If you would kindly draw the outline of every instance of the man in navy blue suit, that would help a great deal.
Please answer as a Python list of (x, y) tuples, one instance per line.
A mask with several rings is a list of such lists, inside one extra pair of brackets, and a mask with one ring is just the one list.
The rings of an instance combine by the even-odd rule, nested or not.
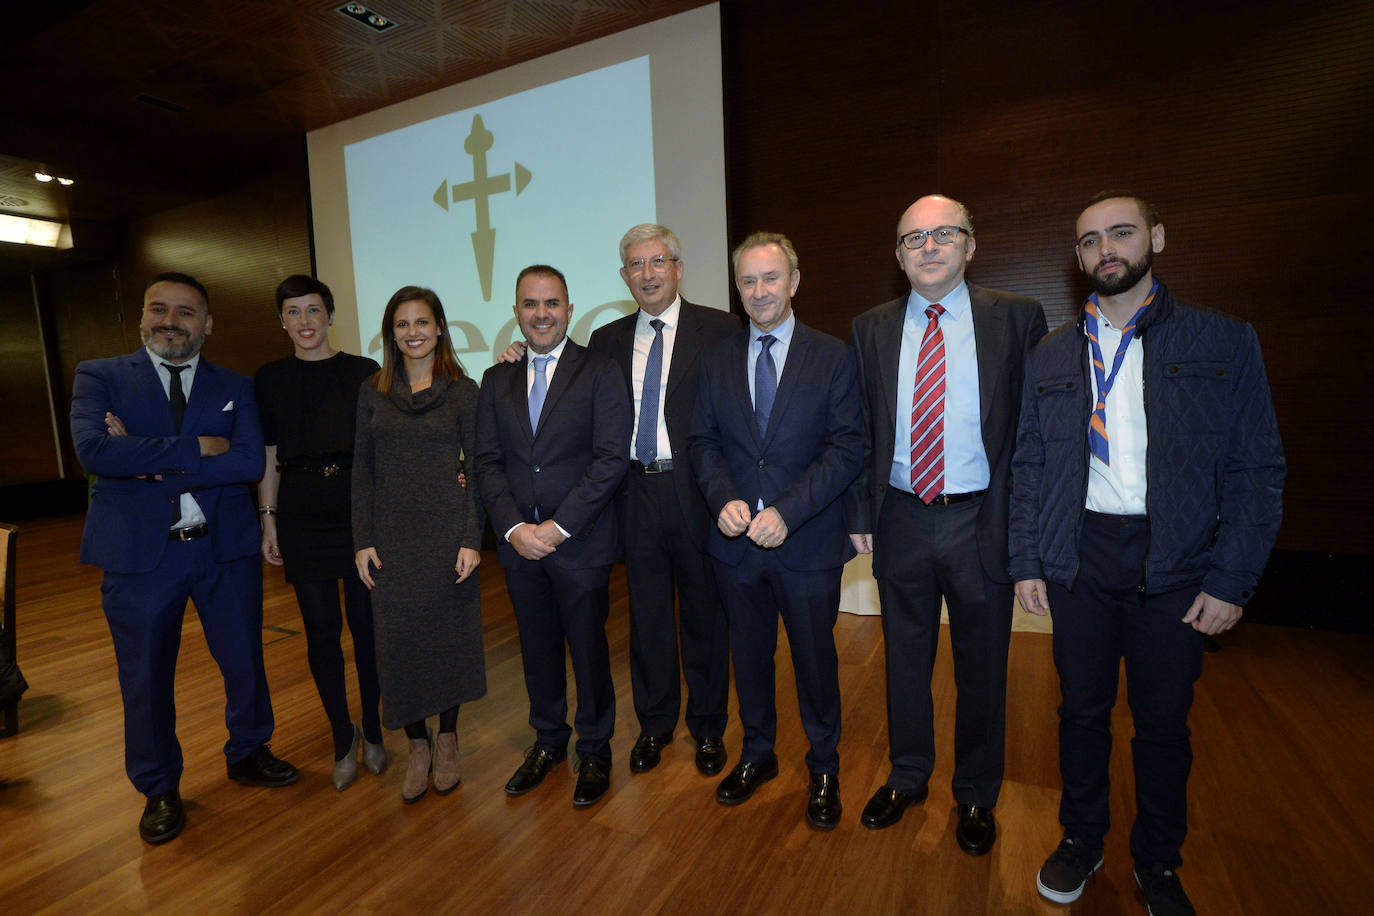
[(499, 362), (484, 373), (478, 407), (476, 482), (495, 534), (520, 637), (523, 667), (536, 741), (504, 789), (509, 796), (521, 796), (539, 785), (549, 770), (566, 759), (568, 739), (565, 650), (571, 655), (576, 686), (579, 771), (573, 797), (574, 807), (594, 806), (608, 791), (616, 703), (604, 626), (609, 612), (608, 582), (618, 547), (616, 515), (611, 502), (628, 468), (631, 415), (628, 395), (615, 361), (581, 347), (566, 336), (573, 309), (563, 273), (547, 265), (531, 265), (517, 277), (515, 313), (528, 349), (520, 362)]
[(205, 287), (185, 273), (160, 273), (145, 290), (140, 332), (145, 347), (129, 355), (82, 362), (76, 370), (70, 423), (78, 456), (85, 469), (95, 476), (79, 560), (103, 568), (102, 601), (115, 649), (125, 716), (126, 772), (147, 801), (139, 826), (142, 839), (155, 844), (172, 840), (185, 826), (185, 813), (178, 789), (184, 759), (175, 732), (174, 676), (187, 598), (194, 599), (206, 641), (224, 676), (228, 738), (225, 747), (229, 778), (249, 785), (282, 786), (300, 778), (295, 768), (273, 756), (267, 746), (274, 724), (262, 654), (262, 584), (257, 552), (260, 537), (250, 488), (263, 472), (263, 442), (251, 379), (203, 361), (199, 350), (213, 326)]
[(833, 628), (837, 618), (843, 564), (854, 556), (841, 497), (860, 470), (864, 452), (862, 409), (854, 363), (843, 342), (798, 323), (790, 305), (800, 281), (797, 256), (788, 238), (777, 233), (754, 233), (732, 255), (736, 281), (751, 327), (717, 345), (702, 358), (699, 393), (690, 444), (694, 470), (716, 523), (708, 544), (728, 618), (744, 742), (738, 764), (717, 788), (717, 801), (728, 806), (743, 803), (763, 783), (777, 776), (774, 660), (779, 615), (787, 629), (803, 726), (811, 745), (805, 760), (812, 777), (806, 820), (819, 829), (833, 829), (842, 814), (838, 781), (841, 706)]

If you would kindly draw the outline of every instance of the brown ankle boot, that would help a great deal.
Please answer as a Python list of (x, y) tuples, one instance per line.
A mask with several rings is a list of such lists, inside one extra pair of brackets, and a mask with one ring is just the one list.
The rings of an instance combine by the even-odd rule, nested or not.
[(459, 753), (455, 732), (440, 732), (436, 739), (434, 749), (434, 787), (437, 794), (446, 795), (453, 791), (460, 783)]
[(407, 804), (415, 803), (427, 793), (432, 760), (431, 746), (428, 739), (411, 739), (409, 742), (410, 752), (407, 770), (403, 786), (403, 801)]

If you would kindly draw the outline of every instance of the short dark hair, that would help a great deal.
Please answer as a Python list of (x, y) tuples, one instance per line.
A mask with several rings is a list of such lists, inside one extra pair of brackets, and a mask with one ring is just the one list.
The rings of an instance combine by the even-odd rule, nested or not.
[(1116, 189), (1107, 189), (1095, 193), (1084, 208), (1084, 210), (1098, 203), (1112, 199), (1131, 199), (1136, 203), (1147, 224), (1147, 229), (1152, 229), (1161, 222), (1157, 208), (1151, 203), (1140, 195), (1130, 190)]
[(183, 272), (171, 271), (166, 271), (158, 274), (148, 281), (145, 287), (145, 293), (154, 285), (160, 282), (166, 282), (175, 283), (187, 286), (197, 291), (205, 304), (208, 314), (210, 307), (210, 299), (206, 290), (202, 283), (192, 276)]
[(283, 309), (285, 300), (313, 294), (320, 296), (328, 315), (332, 316), (335, 310), (332, 292), (326, 284), (308, 275), (294, 274), (282, 280), (274, 293), (279, 316)]
[(520, 283), (528, 276), (535, 276), (556, 277), (561, 283), (564, 289), (565, 299), (570, 298), (567, 281), (563, 273), (556, 268), (545, 264), (536, 264), (525, 267), (517, 276), (516, 289), (517, 298)]

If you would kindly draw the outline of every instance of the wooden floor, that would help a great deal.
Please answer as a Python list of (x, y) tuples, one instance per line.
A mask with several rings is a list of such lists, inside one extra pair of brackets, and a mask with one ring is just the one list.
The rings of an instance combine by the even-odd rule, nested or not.
[[(272, 750), (302, 768), (303, 780), (285, 789), (244, 788), (224, 777), (222, 690), (193, 614), (188, 615), (177, 686), (190, 824), (179, 839), (154, 849), (135, 832), (143, 801), (123, 776), (121, 712), (112, 650), (99, 602), (99, 572), (75, 563), (80, 517), (25, 523), (19, 539), (19, 646), (30, 690), (21, 704), (21, 733), (0, 743), (0, 913), (142, 911), (212, 913), (364, 912), (563, 913), (1049, 913), (1066, 911), (1037, 897), (1034, 872), (1057, 841), (1056, 682), (1047, 635), (1015, 633), (1010, 662), (1007, 780), (997, 809), (1000, 837), (992, 854), (976, 860), (956, 850), (950, 781), (954, 691), (947, 643), (941, 647), (935, 678), (939, 757), (928, 800), (887, 831), (864, 830), (857, 816), (888, 770), (879, 620), (842, 614), (836, 630), (844, 704), (841, 780), (846, 811), (839, 829), (823, 834), (806, 826), (804, 748), (785, 651), (779, 652), (780, 775), (745, 805), (726, 810), (714, 801), (715, 781), (698, 775), (684, 729), (655, 771), (632, 778), (626, 760), (637, 731), (630, 699), (623, 573), (614, 573), (609, 636), (619, 703), (611, 793), (590, 811), (571, 808), (572, 776), (564, 766), (528, 797), (508, 800), (501, 788), (530, 742), (516, 630), (493, 554), (482, 565), (489, 695), (463, 709), (459, 724), (465, 781), (456, 793), (402, 806), (403, 755), (379, 778), (365, 772), (344, 794), (332, 789), (330, 739), (307, 666), (293, 598), (276, 568), (267, 571), (265, 656), (278, 724)], [(1374, 639), (1242, 625), (1207, 662), (1191, 721), (1196, 741), (1184, 883), (1202, 914), (1369, 913), (1374, 876)], [(1081, 913), (1143, 913), (1127, 855), (1132, 780), (1124, 692), (1115, 717), (1113, 820), (1105, 867), (1072, 910)], [(733, 765), (741, 742), (733, 705), (726, 739)], [(391, 753), (403, 752), (404, 735), (386, 736)]]

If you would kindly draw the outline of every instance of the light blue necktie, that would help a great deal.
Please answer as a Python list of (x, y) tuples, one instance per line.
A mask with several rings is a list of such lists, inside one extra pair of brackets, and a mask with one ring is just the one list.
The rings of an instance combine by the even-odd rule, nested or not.
[(532, 432), (537, 432), (538, 423), (547, 393), (547, 384), (546, 369), (553, 356), (535, 356), (533, 361), (535, 376), (528, 400), (529, 415)]
[(649, 322), (654, 330), (654, 337), (647, 358), (641, 394), (641, 405), (635, 445), (636, 460), (645, 465), (651, 464), (656, 459), (658, 409), (659, 405), (663, 350), (662, 320), (655, 318)]
[(776, 366), (770, 352), (770, 346), (778, 340), (773, 336), (765, 334), (757, 338), (762, 348), (755, 365), (755, 417), (760, 439), (764, 438), (775, 399), (777, 388), (777, 377)]

